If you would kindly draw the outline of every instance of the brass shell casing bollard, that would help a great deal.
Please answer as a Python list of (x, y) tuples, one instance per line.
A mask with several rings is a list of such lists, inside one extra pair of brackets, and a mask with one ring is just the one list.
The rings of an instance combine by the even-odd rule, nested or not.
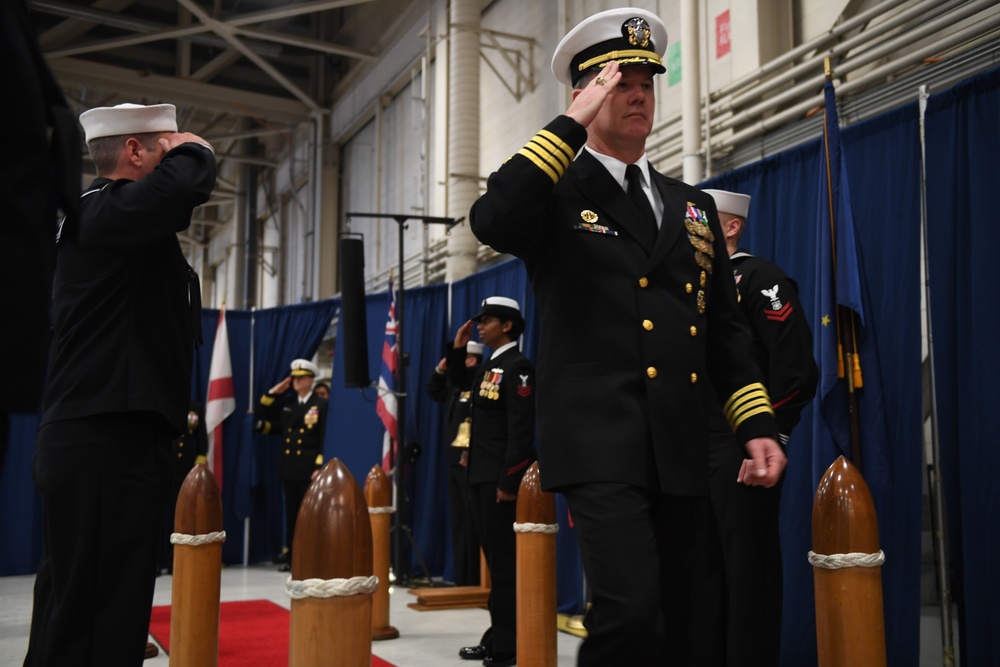
[(373, 596), (372, 633), (372, 640), (383, 640), (399, 638), (399, 631), (389, 624), (390, 619), (389, 600), (389, 581), (392, 511), (392, 486), (380, 464), (376, 464), (369, 472), (365, 481), (364, 494), (370, 514), (373, 554), (373, 571), (379, 580), (378, 589)]
[(520, 484), (517, 500), (516, 519), (517, 615), (517, 654), (519, 667), (554, 667), (557, 663), (556, 616), (556, 542), (555, 535), (558, 530), (554, 496), (541, 490), (537, 461), (526, 472)]
[(287, 587), (292, 598), (290, 623), (289, 664), (299, 667), (371, 667), (372, 585), (364, 592), (336, 592), (356, 582), (373, 581), (372, 538), (368, 509), (363, 495), (349, 470), (335, 457), (322, 468), (304, 496), (297, 519), (292, 552), (291, 579)]
[(813, 548), (809, 558), (814, 567), (818, 660), (819, 667), (878, 667), (886, 665), (885, 631), (881, 581), (881, 564), (883, 556), (879, 547), (877, 517), (870, 492), (858, 469), (841, 456), (828, 469), (819, 483), (814, 501), (812, 534)]
[(188, 473), (179, 492), (175, 513), (174, 530), (171, 540), (174, 544), (169, 663), (172, 667), (215, 667), (218, 663), (219, 627), (223, 532), (222, 505), (219, 489), (214, 476), (205, 464), (197, 464)]

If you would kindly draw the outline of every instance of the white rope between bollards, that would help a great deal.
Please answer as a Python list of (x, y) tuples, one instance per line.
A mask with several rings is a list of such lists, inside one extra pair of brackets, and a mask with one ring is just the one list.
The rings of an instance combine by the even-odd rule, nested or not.
[(200, 535), (190, 535), (179, 533), (172, 533), (170, 537), (171, 544), (175, 544), (191, 546), (197, 546), (219, 542), (224, 542), (226, 538), (226, 531), (218, 531)]
[(390, 506), (386, 506), (382, 507), (369, 507), (369, 514), (391, 514), (395, 512), (394, 507)]
[(513, 524), (514, 532), (521, 533), (535, 533), (554, 534), (558, 532), (559, 528), (558, 524), (524, 523), (515, 523)]
[(288, 595), (291, 599), (319, 598), (372, 594), (378, 589), (378, 576), (359, 576), (346, 579), (332, 579), (326, 580), (315, 578), (300, 580), (287, 579), (285, 587)]
[(858, 552), (825, 555), (816, 553), (812, 551), (808, 551), (808, 560), (810, 564), (818, 568), (831, 570), (855, 567), (865, 567), (869, 568), (881, 566), (885, 560), (885, 553), (881, 550), (875, 554), (869, 554)]

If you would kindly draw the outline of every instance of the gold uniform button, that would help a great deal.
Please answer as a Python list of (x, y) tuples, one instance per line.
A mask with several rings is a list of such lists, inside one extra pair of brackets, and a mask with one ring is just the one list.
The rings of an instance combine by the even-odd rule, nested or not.
[(642, 325), (645, 330), (649, 331), (653, 330), (654, 326), (652, 322), (650, 320), (647, 319), (643, 320)]
[(302, 439), (298, 439), (297, 442), (297, 444), (302, 444)]
[(697, 335), (697, 327), (695, 326), (691, 326), (690, 329), (690, 335), (693, 337)]
[(182, 453), (178, 452), (177, 456), (178, 458), (182, 458)]
[(304, 428), (300, 428), (299, 431), (299, 433), (304, 433)]
[(652, 379), (656, 378), (657, 374), (657, 370), (655, 367), (651, 366), (646, 369), (647, 376), (651, 379)]
[(286, 443), (290, 443), (291, 441), (291, 439), (290, 438), (286, 438)]
[(697, 382), (698, 378), (697, 374), (696, 373), (692, 373), (691, 376), (691, 383), (693, 384)]
[(286, 449), (285, 451), (285, 455), (289, 455), (290, 453), (290, 449)]
[(297, 456), (301, 455), (301, 450), (296, 450), (296, 454)]
[(693, 289), (693, 285), (690, 283), (686, 283), (685, 288), (686, 293), (692, 293)]
[(644, 276), (639, 278), (639, 285), (641, 288), (645, 288), (648, 286), (649, 282), (648, 278)]

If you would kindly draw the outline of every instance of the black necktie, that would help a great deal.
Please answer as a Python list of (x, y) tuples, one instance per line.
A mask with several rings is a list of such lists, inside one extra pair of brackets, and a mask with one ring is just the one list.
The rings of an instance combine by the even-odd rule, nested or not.
[(628, 181), (628, 187), (627, 191), (629, 196), (640, 213), (645, 222), (652, 230), (655, 237), (658, 233), (658, 227), (653, 210), (648, 198), (642, 188), (642, 177), (640, 168), (636, 164), (631, 164), (626, 167), (626, 177)]

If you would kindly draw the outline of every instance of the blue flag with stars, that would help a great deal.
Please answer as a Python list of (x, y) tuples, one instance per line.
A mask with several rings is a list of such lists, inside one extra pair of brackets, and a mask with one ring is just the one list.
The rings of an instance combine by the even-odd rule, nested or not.
[[(824, 133), (822, 146), (817, 221), (816, 272), (813, 328), (814, 334), (814, 350), (819, 368), (818, 403), (813, 422), (813, 481), (817, 482), (828, 467), (841, 454), (852, 460), (851, 427), (847, 374), (851, 374), (858, 406), (861, 461), (854, 461), (861, 469), (874, 494), (874, 482), (885, 479), (887, 435), (884, 403), (877, 356), (874, 349), (874, 336), (866, 336), (865, 295), (862, 267), (851, 208), (846, 165), (842, 147), (833, 84), (827, 80), (825, 87)], [(854, 348), (856, 362), (852, 368), (844, 368), (843, 351), (846, 345)]]

